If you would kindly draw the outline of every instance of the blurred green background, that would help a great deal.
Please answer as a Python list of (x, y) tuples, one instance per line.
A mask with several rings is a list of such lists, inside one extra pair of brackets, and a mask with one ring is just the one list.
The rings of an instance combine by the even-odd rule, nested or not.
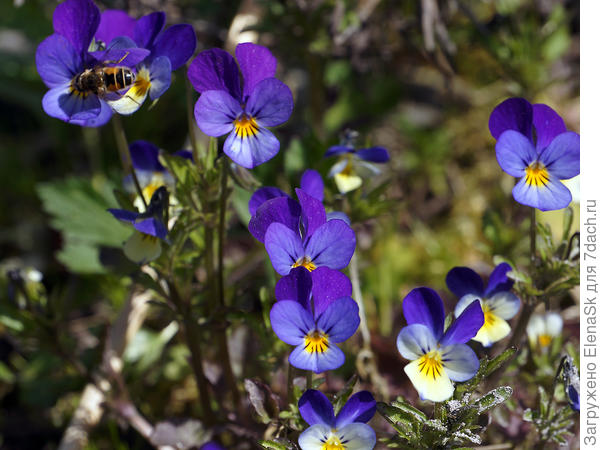
[[(444, 276), (454, 265), (467, 265), (482, 273), (490, 273), (496, 254), (519, 264), (526, 262), (528, 209), (511, 200), (514, 179), (501, 171), (495, 159), (494, 142), (487, 129), (488, 115), (499, 102), (513, 95), (548, 104), (564, 118), (569, 129), (579, 131), (579, 2), (554, 0), (442, 1), (349, 0), (211, 1), (175, 0), (95, 1), (101, 9), (120, 7), (135, 17), (157, 10), (165, 10), (168, 23), (190, 22), (197, 31), (199, 51), (216, 46), (232, 51), (234, 42), (252, 39), (269, 47), (279, 60), (278, 75), (293, 91), (296, 107), (289, 122), (276, 131), (283, 150), (271, 161), (252, 172), (263, 185), (276, 185), (287, 190), (296, 185), (304, 168), (316, 168), (324, 177), (334, 161), (322, 159), (327, 147), (338, 143), (340, 132), (349, 127), (360, 132), (359, 144), (386, 146), (392, 159), (380, 176), (343, 200), (328, 178), (327, 202), (351, 212), (358, 237), (358, 258), (369, 322), (384, 375), (401, 371), (393, 340), (401, 324), (400, 300), (414, 286), (427, 285), (441, 291), (446, 299)], [(64, 313), (65, 342), (84, 363), (94, 365), (105, 325), (111, 322), (131, 283), (120, 276), (131, 267), (111, 264), (127, 232), (103, 211), (116, 203), (111, 193), (122, 177), (112, 126), (88, 130), (45, 116), (40, 104), (46, 89), (35, 70), (35, 48), (52, 30), (51, 16), (57, 1), (5, 0), (0, 3), (0, 179), (5, 183), (0, 195), (0, 265), (5, 273), (8, 268), (34, 268), (42, 272), (49, 297), (59, 303)], [(55, 448), (75, 406), (85, 380), (61, 366), (61, 361), (33, 340), (15, 340), (10, 335), (21, 326), (6, 319), (0, 323), (0, 448)], [(138, 342), (142, 347), (129, 355), (127, 378), (140, 383), (130, 388), (144, 414), (152, 418), (190, 414), (194, 411), (194, 393), (184, 347), (164, 336), (165, 323), (152, 315)], [(259, 288), (274, 284), (274, 276), (261, 246), (246, 232), (248, 192), (235, 190), (226, 263), (232, 279), (228, 292), (238, 308), (260, 315)], [(146, 139), (171, 152), (187, 147), (185, 70), (174, 72), (172, 86), (153, 109), (146, 107), (123, 120), (129, 140)], [(114, 420), (107, 420), (94, 437), (94, 448), (144, 448), (143, 440), (130, 430), (124, 433)], [(560, 231), (561, 213), (542, 215)], [(0, 307), (7, 302), (7, 280), (3, 280)], [(150, 347), (155, 353), (143, 360)]]

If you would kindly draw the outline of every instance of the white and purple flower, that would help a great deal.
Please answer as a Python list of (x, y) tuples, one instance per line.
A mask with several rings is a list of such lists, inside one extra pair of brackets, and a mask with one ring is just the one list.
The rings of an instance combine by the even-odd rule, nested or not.
[(381, 164), (389, 161), (389, 153), (384, 147), (376, 147), (364, 148), (355, 150), (350, 139), (346, 145), (331, 146), (325, 153), (324, 157), (340, 156), (340, 161), (333, 165), (329, 172), (329, 177), (333, 177), (339, 191), (343, 194), (359, 188), (363, 184), (363, 179), (379, 174), (380, 170), (372, 163)]
[(280, 279), (275, 289), (277, 301), (270, 311), (270, 318), (273, 331), (283, 342), (296, 347), (289, 356), (289, 363), (295, 367), (319, 373), (340, 367), (345, 362), (345, 355), (336, 344), (343, 342), (354, 334), (359, 325), (358, 304), (350, 297), (352, 290), (351, 284), (347, 277), (340, 272), (323, 267), (317, 269), (311, 274), (303, 266), (292, 270), (290, 274)]
[(188, 72), (189, 81), (201, 95), (196, 104), (194, 112), (198, 126), (206, 134), (215, 138), (229, 133), (222, 150), (236, 163), (246, 168), (253, 168), (273, 158), (279, 152), (280, 144), (276, 137), (266, 128), (280, 125), (288, 120), (293, 110), (293, 98), (290, 89), (282, 82), (275, 77), (277, 63), (276, 59), (267, 48), (251, 43), (242, 43), (237, 46), (235, 52), (243, 78), (243, 89), (240, 83), (237, 64), (231, 55), (223, 50), (217, 48), (201, 52), (191, 63)]
[(499, 165), (506, 173), (520, 179), (513, 189), (513, 196), (517, 202), (545, 211), (565, 208), (572, 201), (571, 191), (560, 181), (574, 177), (580, 173), (580, 138), (578, 134), (567, 130), (563, 120), (553, 109), (544, 104), (531, 104), (523, 98), (509, 98), (496, 107), (490, 116), (489, 127), (492, 136), (497, 139), (496, 147), (496, 155)]
[(533, 314), (528, 323), (526, 329), (528, 339), (532, 348), (536, 349), (547, 350), (554, 339), (561, 335), (563, 324), (563, 320), (559, 313), (551, 311), (543, 314)]
[(486, 347), (488, 347), (509, 335), (511, 328), (507, 321), (512, 318), (518, 313), (521, 303), (519, 298), (511, 291), (514, 281), (506, 276), (512, 269), (508, 263), (500, 263), (491, 273), (488, 285), (484, 288), (483, 281), (479, 275), (471, 269), (466, 267), (456, 267), (450, 270), (446, 278), (447, 287), (459, 298), (454, 313), (457, 318), (473, 301), (479, 301), (484, 314), (485, 322), (473, 340), (479, 342)]
[(461, 382), (469, 380), (475, 375), (479, 367), (479, 361), (475, 353), (466, 343), (476, 335), (484, 322), (484, 316), (479, 302), (472, 302), (444, 333), (445, 314), (442, 300), (434, 290), (424, 287), (414, 289), (405, 297), (402, 307), (408, 325), (401, 330), (397, 338), (397, 346), (401, 355), (412, 362), (405, 366), (404, 370), (423, 400), (441, 402), (451, 397), (454, 391), (453, 381)]
[(376, 443), (376, 436), (374, 430), (366, 423), (375, 415), (376, 403), (372, 394), (367, 391), (360, 391), (351, 396), (336, 416), (332, 404), (322, 392), (310, 388), (301, 397), (297, 405), (302, 418), (311, 426), (300, 435), (298, 442), (302, 450), (369, 450), (374, 448)]

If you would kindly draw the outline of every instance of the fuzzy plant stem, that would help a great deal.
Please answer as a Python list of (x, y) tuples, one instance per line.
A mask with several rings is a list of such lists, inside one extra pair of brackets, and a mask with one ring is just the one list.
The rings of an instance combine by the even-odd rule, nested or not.
[(111, 120), (112, 123), (118, 150), (120, 155), (121, 162), (125, 173), (129, 173), (132, 177), (137, 193), (141, 198), (144, 205), (144, 209), (147, 210), (148, 206), (143, 194), (141, 187), (132, 163), (129, 151), (128, 143), (122, 122), (119, 116), (116, 113)]

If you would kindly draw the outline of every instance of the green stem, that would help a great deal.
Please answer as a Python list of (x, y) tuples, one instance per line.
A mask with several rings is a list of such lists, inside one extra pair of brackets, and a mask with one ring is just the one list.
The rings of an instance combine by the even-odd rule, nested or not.
[(222, 158), (221, 166), (220, 183), (219, 212), (218, 237), (218, 248), (217, 253), (218, 261), (218, 265), (217, 269), (218, 273), (218, 289), (220, 306), (223, 307), (226, 305), (225, 298), (224, 275), (224, 247), (226, 223), (226, 216), (228, 193), (228, 175), (227, 160)]
[(537, 230), (536, 221), (536, 208), (531, 208), (530, 217), (530, 256), (531, 260), (532, 268), (535, 266), (536, 256), (536, 228)]
[(294, 390), (293, 382), (294, 376), (294, 368), (288, 361), (287, 387), (287, 403), (290, 404), (294, 403), (295, 405)]
[(117, 145), (121, 160), (122, 165), (125, 173), (129, 173), (132, 177), (137, 193), (141, 198), (144, 205), (144, 209), (148, 210), (148, 205), (144, 196), (138, 179), (132, 163), (126, 136), (122, 122), (119, 116), (115, 114), (112, 119), (113, 128)]
[(313, 372), (311, 371), (307, 371), (306, 378), (306, 389), (312, 389), (313, 381)]

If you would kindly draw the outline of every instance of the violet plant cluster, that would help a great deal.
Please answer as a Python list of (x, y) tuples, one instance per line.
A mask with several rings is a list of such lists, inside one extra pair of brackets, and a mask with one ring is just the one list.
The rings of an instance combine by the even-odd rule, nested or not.
[[(293, 347), (287, 360), (293, 367), (318, 374), (342, 367), (347, 359), (341, 346), (356, 333), (360, 323), (359, 306), (352, 296), (352, 283), (342, 271), (349, 265), (356, 249), (356, 235), (346, 214), (325, 210), (325, 184), (317, 170), (305, 170), (294, 196), (275, 187), (262, 187), (254, 192), (247, 206), (251, 216), (247, 229), (265, 248), (274, 271), (282, 277), (276, 283), (270, 318), (271, 329), (280, 340)], [(114, 114), (131, 114), (138, 110), (148, 96), (154, 102), (170, 87), (171, 73), (186, 64), (196, 50), (196, 37), (191, 25), (180, 24), (165, 28), (166, 16), (160, 11), (136, 19), (119, 10), (100, 11), (91, 0), (67, 0), (56, 7), (53, 19), (54, 33), (40, 44), (35, 55), (38, 72), (49, 89), (41, 103), (48, 115), (76, 125), (94, 127), (106, 124)], [(452, 323), (447, 326), (443, 301), (434, 290), (423, 286), (412, 290), (403, 300), (402, 309), (406, 323), (395, 339), (399, 353), (410, 362), (403, 369), (422, 399), (440, 403), (453, 397), (456, 384), (473, 379), (481, 365), (478, 356), (468, 343), (471, 339), (487, 347), (506, 338), (512, 330), (509, 321), (518, 314), (522, 302), (513, 291), (512, 266), (501, 262), (492, 272), (486, 287), (478, 273), (467, 267), (455, 267), (446, 274), (447, 288), (458, 298)], [(186, 76), (200, 96), (193, 111), (197, 126), (207, 135), (214, 138), (225, 136), (222, 151), (234, 163), (250, 170), (272, 159), (280, 150), (279, 139), (268, 129), (287, 122), (295, 105), (290, 88), (276, 77), (277, 60), (266, 47), (243, 42), (235, 48), (235, 58), (220, 48), (201, 51), (191, 62)], [(496, 157), (503, 171), (520, 179), (512, 191), (516, 202), (545, 211), (564, 208), (571, 202), (571, 193), (560, 181), (579, 174), (579, 135), (567, 130), (561, 117), (547, 105), (529, 103), (526, 99), (510, 98), (496, 107), (489, 118), (489, 129), (496, 142)], [(160, 257), (162, 246), (170, 244), (169, 233), (173, 211), (175, 178), (160, 161), (160, 150), (152, 143), (140, 140), (129, 145), (133, 173), (124, 179), (127, 190), (137, 195), (135, 210), (109, 209), (115, 218), (131, 225), (135, 232), (124, 245), (125, 254), (138, 264), (146, 264)], [(365, 390), (352, 395), (337, 415), (326, 396), (308, 386), (298, 403), (299, 414), (309, 426), (297, 440), (302, 449), (374, 449), (376, 434), (366, 423), (375, 415), (375, 398)], [(355, 150), (352, 141), (327, 149), (325, 157), (340, 157), (329, 173), (342, 194), (360, 188), (365, 172), (379, 173), (375, 165), (389, 161), (389, 154), (383, 146)], [(533, 317), (528, 328), (532, 345), (547, 346), (550, 332), (545, 319)], [(569, 402), (574, 409), (579, 409), (578, 380), (572, 365), (563, 377)], [(112, 79), (119, 89), (111, 89), (109, 74), (121, 73), (122, 80)], [(174, 155), (192, 161), (192, 152), (183, 149)], [(83, 86), (81, 79), (96, 75), (95, 84)], [(209, 443), (205, 448), (220, 448), (219, 444)], [(125, 83), (125, 74), (131, 73), (130, 83)]]

